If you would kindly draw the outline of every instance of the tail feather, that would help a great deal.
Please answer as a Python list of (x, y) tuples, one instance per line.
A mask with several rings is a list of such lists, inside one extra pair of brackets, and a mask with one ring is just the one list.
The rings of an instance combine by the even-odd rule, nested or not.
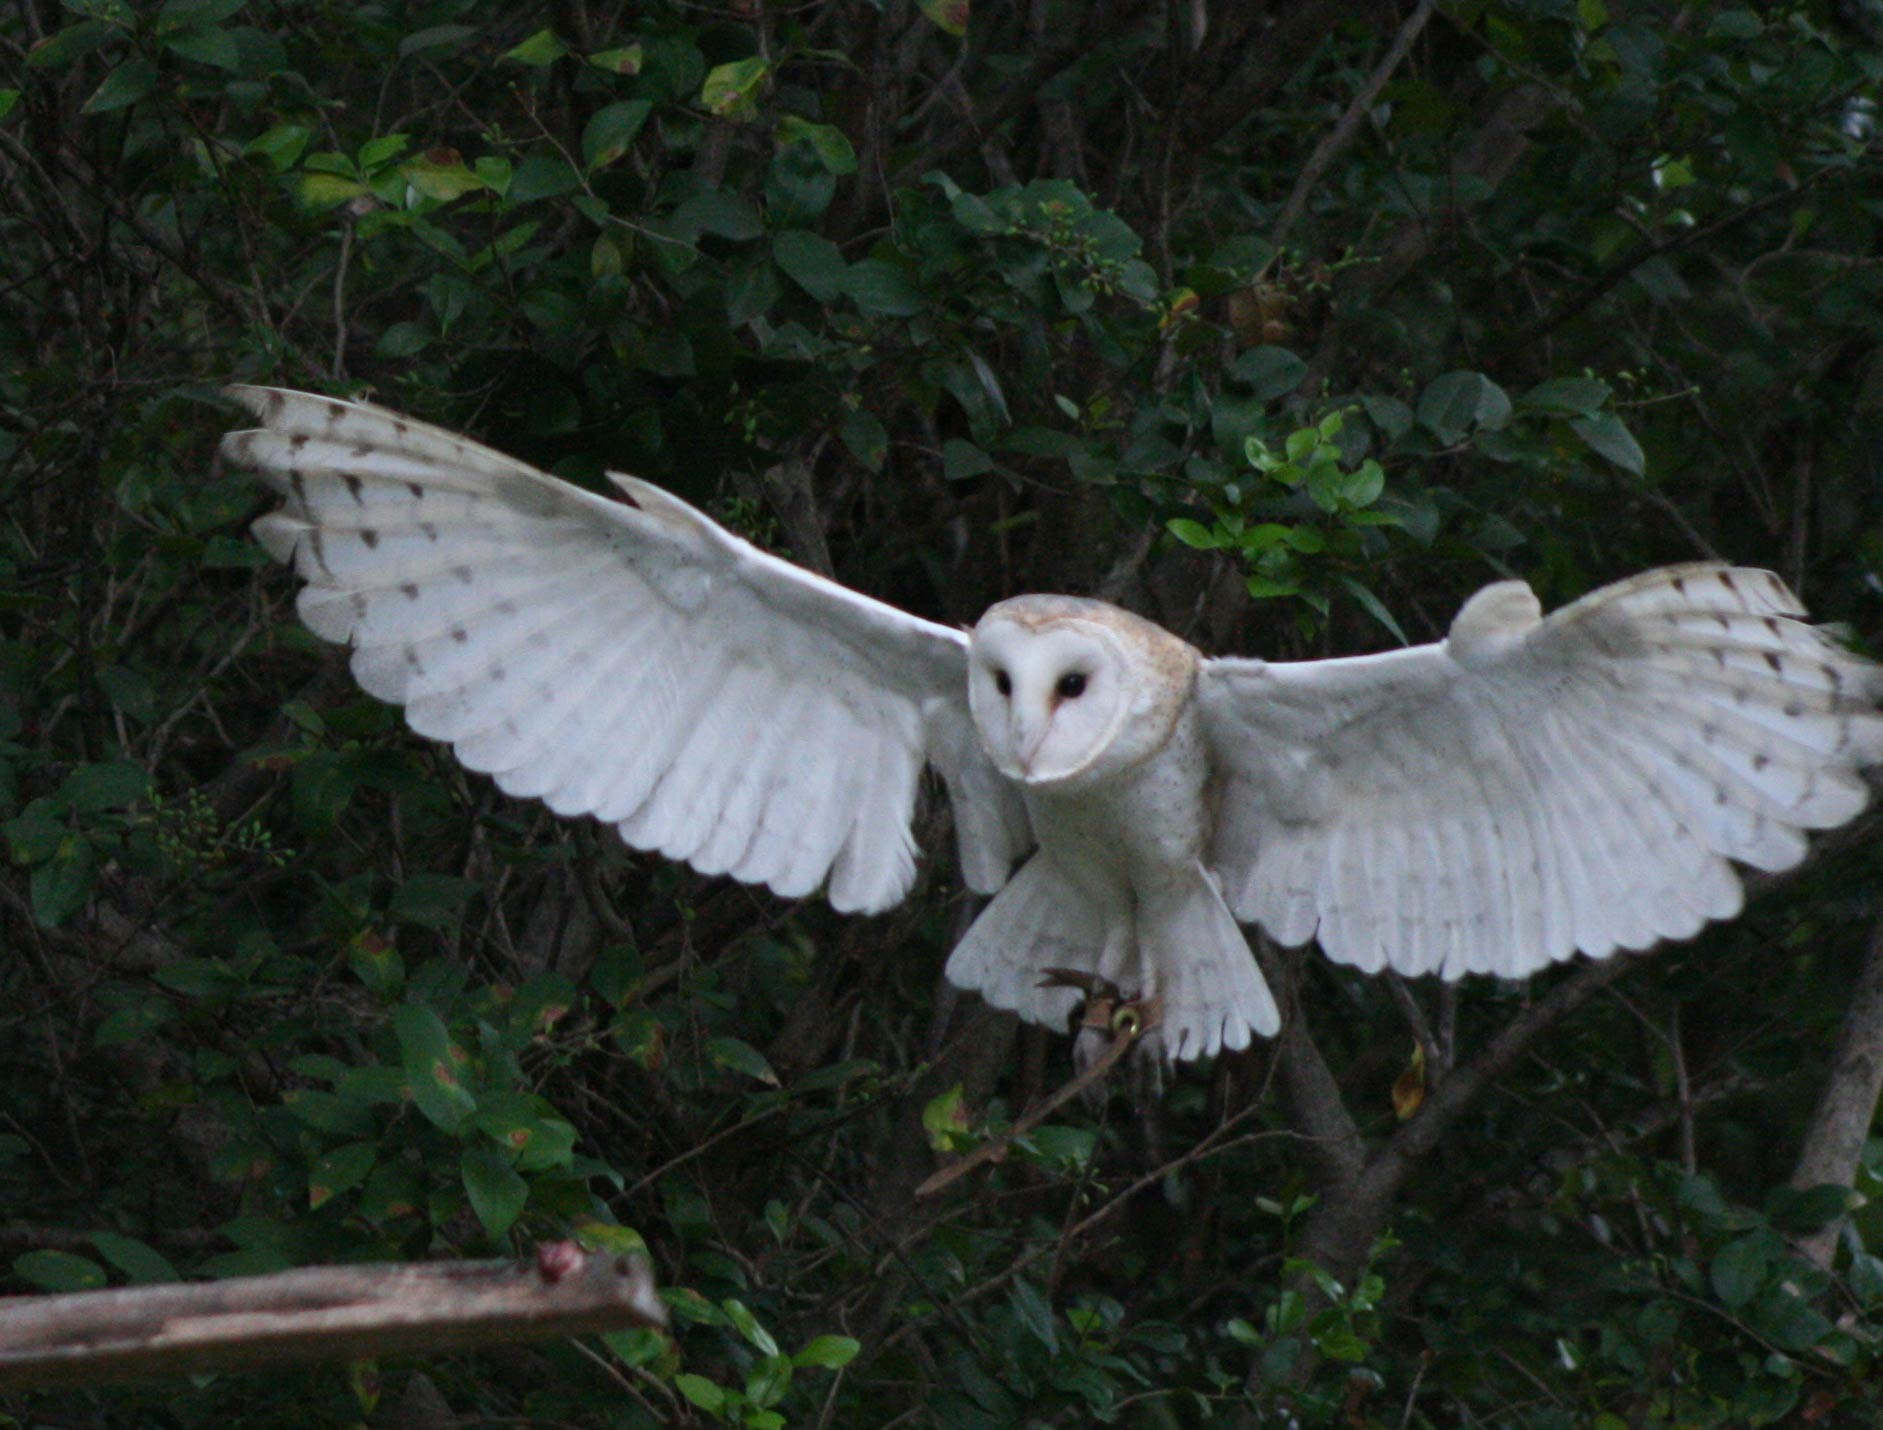
[(1104, 957), (1108, 921), (1104, 912), (1062, 873), (1050, 858), (1037, 853), (1001, 889), (952, 951), (944, 973), (955, 986), (978, 992), (989, 1005), (1016, 1012), (1021, 1018), (1063, 1031), (1082, 996), (1075, 987), (1040, 987), (1048, 967), (1099, 975)]
[(1253, 1035), (1272, 1036), (1280, 1027), (1280, 1014), (1244, 937), (1212, 877), (1199, 864), (1176, 882), (1144, 896), (1135, 907), (1106, 905), (1069, 879), (1049, 857), (1036, 854), (997, 895), (950, 955), (945, 975), (957, 986), (977, 991), (990, 1005), (1014, 1011), (1024, 1019), (1062, 1030), (1082, 997), (1075, 988), (1040, 986), (1051, 967), (1108, 978), (1127, 996), (1159, 996), (1163, 1005), (1158, 1041), (1169, 1061), (1187, 1060), (1248, 1047)]
[(1253, 1035), (1273, 1036), (1280, 1028), (1280, 1013), (1243, 933), (1225, 903), (1214, 879), (1198, 864), (1190, 876), (1141, 901), (1136, 922), (1140, 960), (1163, 1000), (1161, 1035), (1168, 1059), (1179, 1061), (1247, 1048)]

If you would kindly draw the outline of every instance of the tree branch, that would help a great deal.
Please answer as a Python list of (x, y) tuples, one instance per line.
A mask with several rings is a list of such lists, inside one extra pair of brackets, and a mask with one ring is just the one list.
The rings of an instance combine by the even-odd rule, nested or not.
[(1388, 50), (1331, 130), (1323, 137), (1303, 167), (1269, 234), (1269, 243), (1279, 253), (1317, 185), (1336, 156), (1347, 147), (1384, 86), (1405, 59), (1435, 10), (1434, 0), (1421, 0), (1400, 27)]
[[(1880, 918), (1872, 933), (1863, 969), (1851, 995), (1827, 1080), (1805, 1131), (1799, 1156), (1790, 1180), (1794, 1187), (1807, 1188), (1824, 1184), (1852, 1185), (1883, 1086), (1883, 922)], [(1844, 1219), (1839, 1220), (1800, 1240), (1797, 1249), (1820, 1266), (1830, 1267)]]
[(1087, 56), (1093, 47), (1111, 38), (1139, 16), (1139, 0), (1101, 0), (1087, 11), (1085, 23), (1063, 43), (1036, 56), (1025, 72), (1003, 88), (973, 123), (956, 124), (941, 138), (933, 141), (897, 171), (894, 182), (899, 185), (913, 184), (926, 172), (982, 140), (984, 136), (1033, 102), (1039, 90), (1066, 68)]
[(665, 1327), (668, 1318), (644, 1257), (589, 1255), (571, 1241), (540, 1245), (534, 1260), (320, 1267), (216, 1282), (148, 1286), (43, 1297), (0, 1298), (0, 1389), (80, 1385), (314, 1361), (346, 1360), (551, 1338), (635, 1327)]

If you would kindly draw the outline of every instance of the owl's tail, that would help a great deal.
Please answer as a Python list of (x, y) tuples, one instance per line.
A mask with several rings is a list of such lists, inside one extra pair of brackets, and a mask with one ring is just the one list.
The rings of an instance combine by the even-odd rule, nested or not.
[(1158, 995), (1162, 1001), (1161, 1041), (1166, 1057), (1176, 1061), (1245, 1048), (1255, 1034), (1271, 1037), (1281, 1026), (1277, 1007), (1244, 937), (1212, 877), (1199, 864), (1181, 878), (1132, 903), (1107, 907), (1069, 879), (1048, 855), (1036, 854), (996, 896), (952, 952), (945, 974), (956, 986), (977, 991), (992, 1006), (1014, 1011), (1024, 1019), (1063, 1031), (1083, 995), (1073, 987), (1045, 986), (1047, 969), (1058, 968), (1108, 978), (1128, 997)]

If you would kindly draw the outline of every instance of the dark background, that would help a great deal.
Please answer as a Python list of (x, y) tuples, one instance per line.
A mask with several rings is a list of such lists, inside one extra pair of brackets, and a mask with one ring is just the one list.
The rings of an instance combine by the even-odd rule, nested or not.
[[(0, 10), (0, 1105), (0, 1290), (61, 1289), (372, 1258), (487, 1255), (570, 1234), (649, 1248), (677, 1327), (565, 1347), (0, 1401), (26, 1424), (1079, 1425), (1605, 1426), (1873, 1423), (1883, 1222), (1814, 1182), (1876, 1184), (1854, 1044), (1879, 868), (1866, 828), (1693, 944), (1511, 984), (1372, 981), (1306, 953), (1277, 959), (1299, 1007), (1289, 1037), (1096, 1109), (1076, 1103), (930, 1204), (911, 1196), (942, 1148), (975, 1144), (1071, 1075), (1067, 1041), (979, 1013), (939, 987), (941, 961), (969, 909), (945, 853), (893, 914), (849, 920), (624, 852), (612, 836), (503, 799), (366, 697), (292, 617), (292, 584), (244, 535), (263, 495), (214, 459), (230, 378), (366, 394), (587, 482), (614, 466), (670, 486), (762, 544), (928, 617), (959, 622), (1022, 590), (1104, 594), (1219, 652), (1311, 657), (1436, 638), (1477, 585), (1521, 574), (1553, 605), (1649, 564), (1719, 557), (1778, 569), (1818, 614), (1874, 636), (1878, 625), (1883, 5), (1480, 0), (1427, 4), (1159, 0), (705, 5), (19, 1)], [(1845, 1139), (1843, 1166), (1799, 1158), (1808, 1131)], [(1857, 1112), (1815, 1111), (1824, 1090), (1856, 1090)], [(946, 851), (945, 807), (932, 807), (922, 845)]]

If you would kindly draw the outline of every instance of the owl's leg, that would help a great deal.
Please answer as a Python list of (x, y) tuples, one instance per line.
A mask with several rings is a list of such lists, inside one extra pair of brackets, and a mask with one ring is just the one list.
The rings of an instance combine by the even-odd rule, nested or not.
[[(1136, 1001), (1141, 995), (1142, 968), (1138, 953), (1136, 922), (1131, 910), (1113, 910), (1107, 920), (1104, 941), (1095, 964), (1095, 971), (1100, 979), (1110, 984), (1124, 1001)], [(1075, 1039), (1074, 1050), (1075, 1066), (1083, 1073), (1111, 1044), (1113, 1033), (1095, 1027), (1081, 1026)], [(1102, 1086), (1090, 1091), (1090, 1097), (1103, 1098)], [(1147, 1038), (1154, 1041), (1157, 1035), (1153, 1031)]]

